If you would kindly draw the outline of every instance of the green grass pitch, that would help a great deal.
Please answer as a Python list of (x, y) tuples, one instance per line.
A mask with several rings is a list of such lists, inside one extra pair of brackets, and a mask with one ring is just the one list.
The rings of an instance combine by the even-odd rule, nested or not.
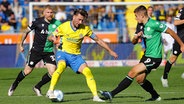
[[(156, 71), (152, 71), (147, 77), (152, 83), (156, 90), (158, 91), (162, 98), (162, 101), (158, 102), (144, 102), (144, 100), (150, 98), (150, 94), (146, 92), (137, 84), (135, 80), (130, 87), (120, 93), (113, 99), (112, 103), (115, 104), (156, 104), (154, 103), (161, 104), (184, 104), (184, 79), (181, 78), (181, 75), (184, 71), (183, 66), (173, 66), (169, 75), (169, 88), (163, 88), (160, 81), (160, 78), (163, 72), (164, 67), (159, 67)], [(32, 90), (32, 88), (41, 78), (41, 77), (47, 70), (43, 68), (39, 69), (37, 68), (19, 84), (13, 96), (9, 97), (7, 94), (9, 87), (14, 80), (21, 69), (0, 69), (0, 104), (54, 104), (49, 99), (45, 97), (45, 93), (48, 91), (49, 83), (42, 87), (42, 92), (44, 96), (40, 97), (35, 96), (35, 94)], [(96, 104), (97, 102), (92, 102), (92, 95), (87, 86), (84, 76), (82, 75), (75, 74), (71, 69), (67, 69), (63, 74), (60, 79), (58, 85), (57, 83), (56, 89), (61, 89), (64, 93), (64, 102), (59, 102), (65, 104)], [(96, 81), (98, 90), (104, 90), (109, 91), (115, 88), (118, 84), (127, 74), (131, 67), (101, 67), (99, 68), (91, 68), (91, 69)], [(110, 103), (107, 100), (106, 103)]]

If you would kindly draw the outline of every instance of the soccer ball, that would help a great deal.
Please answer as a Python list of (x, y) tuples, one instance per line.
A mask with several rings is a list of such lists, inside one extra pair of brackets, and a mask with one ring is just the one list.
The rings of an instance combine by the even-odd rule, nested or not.
[(64, 97), (64, 95), (62, 91), (60, 90), (54, 90), (54, 94), (57, 98), (57, 102), (59, 102), (63, 101)]
[(183, 78), (184, 80), (184, 73), (182, 73), (181, 78)]

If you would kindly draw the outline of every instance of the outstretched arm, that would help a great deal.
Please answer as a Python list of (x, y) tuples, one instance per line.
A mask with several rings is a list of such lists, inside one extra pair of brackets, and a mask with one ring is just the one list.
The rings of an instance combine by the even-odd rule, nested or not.
[(174, 24), (175, 26), (179, 25), (184, 24), (184, 20), (174, 20)]
[(107, 50), (111, 56), (113, 56), (116, 60), (118, 57), (118, 56), (106, 43), (102, 40), (96, 36), (96, 37), (93, 38), (93, 40), (94, 40), (101, 46)]
[(180, 48), (183, 53), (184, 51), (184, 43), (182, 41), (174, 31), (169, 28), (166, 30), (166, 33), (170, 34), (173, 38), (177, 41), (181, 48)]
[(26, 29), (23, 34), (22, 39), (21, 37), (21, 42), (19, 47), (21, 52), (25, 51), (24, 50), (24, 46), (23, 48), (24, 41), (28, 35), (31, 31), (32, 30)]

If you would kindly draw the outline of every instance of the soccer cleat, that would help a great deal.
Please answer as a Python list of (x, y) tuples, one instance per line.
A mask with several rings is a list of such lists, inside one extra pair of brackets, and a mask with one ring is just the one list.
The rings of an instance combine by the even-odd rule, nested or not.
[(9, 89), (8, 92), (8, 96), (12, 96), (14, 92), (15, 88), (16, 90), (17, 85), (12, 84)]
[(165, 87), (169, 87), (168, 84), (168, 80), (167, 79), (163, 79), (163, 75), (161, 78), (162, 86)]
[(94, 96), (93, 99), (93, 101), (98, 102), (106, 102), (98, 97), (100, 96)]
[(184, 73), (182, 73), (181, 78), (183, 78), (184, 80)]
[(104, 91), (100, 91), (100, 94), (106, 98), (104, 99), (109, 99), (110, 103), (112, 100), (112, 96), (110, 92)]
[(144, 101), (161, 101), (161, 97), (156, 97), (158, 98), (151, 98)]
[(37, 96), (42, 96), (41, 91), (41, 90), (35, 87), (33, 87), (33, 91), (35, 92)]
[(54, 91), (50, 90), (48, 90), (46, 96), (47, 97), (53, 102), (56, 102), (57, 101), (57, 97), (54, 95)]

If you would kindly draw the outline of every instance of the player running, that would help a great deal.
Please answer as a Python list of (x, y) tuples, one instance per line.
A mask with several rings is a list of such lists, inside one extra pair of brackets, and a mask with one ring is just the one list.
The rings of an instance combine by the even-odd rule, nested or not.
[(157, 93), (153, 86), (151, 82), (146, 79), (147, 75), (151, 72), (152, 69), (156, 69), (160, 64), (162, 60), (162, 50), (161, 33), (164, 32), (168, 33), (169, 34), (178, 42), (181, 47), (181, 50), (183, 53), (184, 49), (184, 45), (183, 43), (174, 31), (169, 28), (164, 24), (158, 21), (156, 21), (150, 18), (149, 17), (145, 6), (141, 5), (142, 6), (138, 6), (134, 11), (136, 19), (138, 23), (143, 23), (144, 27), (143, 26), (143, 31), (141, 31), (136, 35), (134, 37), (132, 41), (133, 45), (137, 43), (139, 39), (143, 37), (145, 42), (145, 52), (139, 63), (132, 68), (129, 72), (127, 76), (121, 81), (115, 89), (109, 92), (105, 91), (101, 91), (101, 95), (102, 95), (107, 99), (113, 100), (112, 99), (113, 97), (130, 86), (133, 81), (134, 78), (136, 78), (137, 83), (146, 91), (150, 93), (151, 94), (151, 98), (150, 98), (145, 101), (160, 101), (161, 99), (160, 95)]
[[(168, 82), (168, 75), (173, 63), (175, 63), (178, 57), (182, 52), (180, 49), (181, 46), (180, 45), (177, 41), (174, 41), (172, 52), (172, 54), (167, 61), (165, 67), (163, 75), (161, 78), (161, 80), (163, 87), (169, 87)], [(182, 8), (177, 15), (174, 20), (174, 25), (175, 25), (177, 29), (177, 33), (181, 40), (184, 42), (184, 8)]]
[(43, 60), (49, 72), (44, 75), (43, 76), (40, 82), (36, 84), (33, 88), (33, 92), (34, 90), (37, 96), (42, 96), (40, 88), (51, 80), (51, 77), (54, 72), (56, 68), (56, 64), (55, 57), (53, 50), (53, 43), (47, 40), (48, 36), (61, 24), (61, 22), (53, 18), (54, 17), (53, 8), (50, 7), (52, 6), (46, 5), (43, 13), (44, 17), (39, 18), (34, 21), (33, 21), (31, 26), (28, 26), (29, 29), (25, 32), (25, 34), (22, 39), (20, 46), (20, 49), (22, 53), (24, 50), (23, 44), (25, 39), (32, 30), (36, 31), (35, 32), (33, 43), (33, 45), (29, 53), (28, 60), (26, 65), (23, 71), (20, 72), (17, 77), (13, 83), (10, 87), (8, 91), (8, 96), (12, 96), (19, 83), (28, 75), (32, 72), (36, 64), (41, 60)]

